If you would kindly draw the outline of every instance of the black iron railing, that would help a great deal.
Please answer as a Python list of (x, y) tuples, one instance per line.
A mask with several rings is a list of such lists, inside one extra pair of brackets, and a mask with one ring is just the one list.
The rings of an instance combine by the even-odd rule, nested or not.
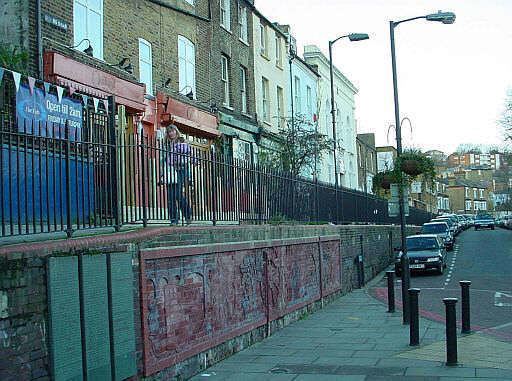
[[(84, 106), (81, 130), (71, 128), (66, 124), (56, 125), (33, 120), (17, 120), (10, 101), (0, 112), (0, 220), (1, 236), (6, 236), (63, 231), (70, 236), (77, 230), (104, 227), (118, 227), (128, 224), (174, 223), (179, 224), (261, 223), (291, 221), (310, 223), (355, 223), (398, 224), (398, 218), (389, 218), (387, 201), (372, 195), (298, 177), (257, 164), (235, 159), (226, 159), (222, 153), (193, 147), (185, 143), (169, 143), (152, 136), (115, 132), (115, 105), (111, 97), (109, 110), (96, 110)], [(411, 208), (408, 223), (421, 224), (432, 218), (428, 212)]]

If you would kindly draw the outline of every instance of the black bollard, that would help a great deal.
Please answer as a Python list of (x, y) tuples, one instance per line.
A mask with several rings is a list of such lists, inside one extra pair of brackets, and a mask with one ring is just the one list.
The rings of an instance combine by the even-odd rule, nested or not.
[(401, 281), (402, 289), (402, 294), (403, 316), (403, 324), (405, 325), (409, 324), (410, 311), (408, 290), (410, 286), (410, 278), (409, 259), (407, 255), (402, 255), (401, 259), (402, 277)]
[(444, 298), (443, 301), (445, 305), (446, 313), (446, 359), (447, 357), (446, 365), (453, 366), (457, 365), (457, 343), (456, 320), (456, 304), (458, 300), (457, 298)]
[(461, 300), (462, 322), (462, 334), (471, 333), (470, 320), (470, 294), (469, 289), (472, 281), (460, 281), (459, 283), (461, 287)]
[(410, 288), (408, 291), (409, 295), (410, 311), (410, 346), (415, 346), (419, 345), (419, 309), (418, 296), (421, 290), (417, 288)]
[(388, 296), (388, 311), (386, 312), (392, 313), (396, 312), (395, 311), (395, 302), (394, 281), (394, 271), (386, 271), (387, 278)]

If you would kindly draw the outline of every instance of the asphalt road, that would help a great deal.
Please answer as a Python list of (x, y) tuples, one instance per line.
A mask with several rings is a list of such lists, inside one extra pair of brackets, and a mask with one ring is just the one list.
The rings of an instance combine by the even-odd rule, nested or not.
[[(471, 302), (471, 323), (473, 331), (481, 331), (503, 341), (512, 342), (512, 230), (505, 230), (497, 228), (496, 230), (483, 230), (475, 231), (471, 229), (461, 233), (457, 238), (455, 249), (448, 253), (447, 268), (444, 275), (426, 274), (411, 274), (411, 287), (421, 288), (419, 303), (422, 317), (444, 322), (445, 311), (442, 299), (446, 297), (455, 297), (459, 298), (457, 306), (457, 320), (461, 318), (460, 311), (460, 280), (468, 280), (472, 282), (470, 290)], [(384, 279), (371, 290), (372, 294), (384, 300), (386, 296), (386, 279)], [(401, 280), (397, 278), (395, 293), (398, 300), (400, 296)]]

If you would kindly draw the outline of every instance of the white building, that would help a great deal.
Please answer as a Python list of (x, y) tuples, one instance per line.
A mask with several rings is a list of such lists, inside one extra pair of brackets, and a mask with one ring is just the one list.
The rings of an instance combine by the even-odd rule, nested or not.
[[(336, 151), (338, 184), (353, 189), (358, 189), (358, 172), (356, 146), (356, 140), (355, 103), (354, 98), (358, 90), (335, 66), (333, 72), (334, 77), (336, 129), (337, 150)], [(331, 103), (329, 61), (317, 46), (309, 45), (304, 48), (304, 61), (317, 70), (320, 76), (318, 86), (318, 131), (333, 139), (331, 109)], [(322, 156), (321, 172), (319, 176), (320, 180), (335, 184), (333, 152)]]
[(277, 27), (256, 10), (252, 14), (253, 19), (254, 59), (255, 105), (258, 123), (261, 129), (262, 137), (259, 148), (269, 148), (273, 139), (285, 125), (286, 121), (289, 95), (288, 88), (289, 76), (287, 53), (287, 36)]

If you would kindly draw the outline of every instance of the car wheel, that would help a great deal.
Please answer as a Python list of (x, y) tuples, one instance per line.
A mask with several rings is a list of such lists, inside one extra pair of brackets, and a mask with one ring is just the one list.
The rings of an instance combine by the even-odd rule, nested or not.
[(439, 266), (438, 270), (438, 274), (440, 275), (443, 275), (444, 274), (445, 264), (443, 263)]
[(491, 230), (495, 230), (495, 227), (493, 226), (492, 225)]
[(476, 231), (479, 229), (476, 227), (473, 229)]
[(401, 277), (401, 271), (398, 266), (395, 266), (395, 274), (397, 277)]

